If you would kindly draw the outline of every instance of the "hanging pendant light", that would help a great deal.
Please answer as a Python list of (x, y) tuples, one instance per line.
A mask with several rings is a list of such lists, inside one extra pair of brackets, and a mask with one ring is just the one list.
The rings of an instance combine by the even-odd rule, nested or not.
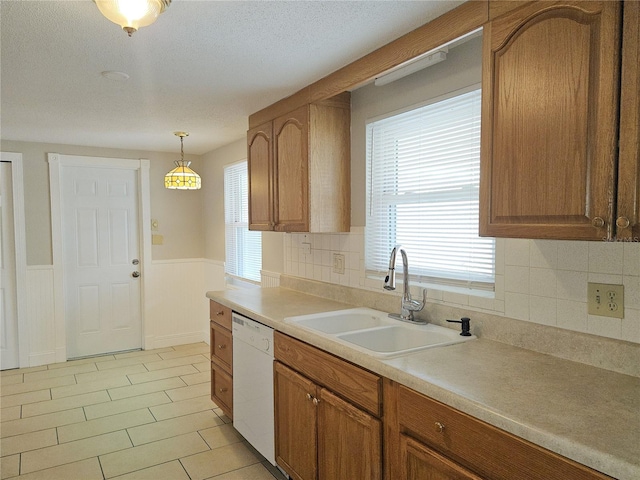
[(157, 18), (170, 4), (172, 0), (94, 0), (101, 13), (109, 20), (121, 26), (124, 31), (130, 36), (141, 27), (147, 26), (155, 22)]
[(189, 167), (190, 161), (184, 162), (183, 138), (189, 135), (187, 132), (174, 132), (174, 135), (180, 137), (181, 147), (181, 160), (174, 162), (176, 167), (165, 175), (165, 188), (171, 189), (190, 190), (196, 190), (201, 188), (201, 177)]

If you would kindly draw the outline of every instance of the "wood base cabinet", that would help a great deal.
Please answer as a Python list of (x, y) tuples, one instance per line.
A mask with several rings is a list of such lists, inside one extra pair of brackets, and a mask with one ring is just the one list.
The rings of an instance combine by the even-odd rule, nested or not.
[[(275, 332), (275, 361), (276, 462), (295, 480), (341, 480), (345, 479), (378, 480), (382, 479), (382, 421), (348, 400), (358, 388), (362, 387), (363, 398), (380, 395), (380, 378), (349, 363), (313, 347)], [(297, 361), (305, 374), (295, 370)], [(377, 405), (370, 405), (374, 409), (379, 408), (379, 396)], [(346, 379), (342, 389), (340, 379)], [(329, 390), (328, 383), (337, 391)], [(306, 354), (314, 355), (317, 362)]]
[[(524, 440), (441, 403), (395, 382), (385, 380), (385, 387), (385, 460), (387, 480), (407, 480), (420, 479), (443, 480), (511, 480), (516, 479), (539, 480), (612, 480), (608, 476)], [(403, 472), (400, 476), (395, 472)]]
[(399, 478), (410, 480), (481, 480), (483, 479), (456, 463), (423, 444), (404, 434), (400, 436), (400, 457), (401, 474)]
[(233, 352), (232, 333), (231, 329), (232, 325), (231, 309), (211, 300), (210, 301), (210, 349), (211, 371), (211, 398), (229, 418), (233, 419), (233, 372), (232, 368)]
[(276, 416), (275, 430), (276, 442), (276, 462), (285, 469), (292, 478), (299, 480), (317, 479), (317, 412), (312, 400), (317, 397), (316, 387), (314, 383), (279, 362), (275, 362), (274, 375), (275, 404)]

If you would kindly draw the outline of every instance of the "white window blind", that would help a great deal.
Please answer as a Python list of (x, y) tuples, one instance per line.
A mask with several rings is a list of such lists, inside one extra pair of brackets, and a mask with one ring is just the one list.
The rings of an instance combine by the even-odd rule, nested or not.
[(424, 283), (436, 283), (475, 289), (494, 290), (494, 238), (482, 238), (478, 236), (480, 133), (480, 114), (481, 90), (477, 89), (445, 98), (409, 111), (367, 123), (367, 214), (365, 234), (367, 274), (386, 274), (391, 249), (399, 243), (407, 251), (411, 279)]
[(224, 167), (224, 197), (225, 219), (225, 270), (228, 274), (258, 282), (261, 280), (260, 273), (262, 262), (261, 232), (248, 230), (248, 185), (247, 162), (243, 161)]

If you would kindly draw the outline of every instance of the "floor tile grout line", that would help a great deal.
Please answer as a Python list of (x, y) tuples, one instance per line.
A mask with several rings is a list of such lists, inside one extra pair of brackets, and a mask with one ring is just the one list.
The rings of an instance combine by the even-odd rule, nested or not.
[(102, 478), (103, 480), (106, 479), (106, 478), (102, 464), (99, 454), (96, 458), (98, 462), (99, 466), (101, 470)]

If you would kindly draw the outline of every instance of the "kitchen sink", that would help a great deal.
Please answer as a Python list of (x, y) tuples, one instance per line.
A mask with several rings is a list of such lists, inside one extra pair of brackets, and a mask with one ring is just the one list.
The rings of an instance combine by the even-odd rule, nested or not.
[(288, 318), (284, 320), (307, 328), (329, 334), (336, 334), (386, 325), (393, 325), (394, 321), (387, 317), (386, 313), (366, 308), (357, 308), (355, 309), (343, 310)]
[(460, 342), (465, 340), (456, 331), (442, 327), (431, 325), (417, 326), (413, 328), (408, 326), (391, 326), (382, 328), (353, 332), (337, 336), (343, 340), (381, 354), (388, 354), (407, 353), (413, 351), (435, 346), (442, 346)]
[(377, 357), (390, 357), (414, 352), (429, 348), (455, 344), (475, 339), (475, 336), (461, 337), (459, 331), (431, 324), (409, 324), (388, 317), (387, 313), (367, 308), (356, 308), (344, 310), (285, 318), (285, 321), (322, 334), (344, 344)]

